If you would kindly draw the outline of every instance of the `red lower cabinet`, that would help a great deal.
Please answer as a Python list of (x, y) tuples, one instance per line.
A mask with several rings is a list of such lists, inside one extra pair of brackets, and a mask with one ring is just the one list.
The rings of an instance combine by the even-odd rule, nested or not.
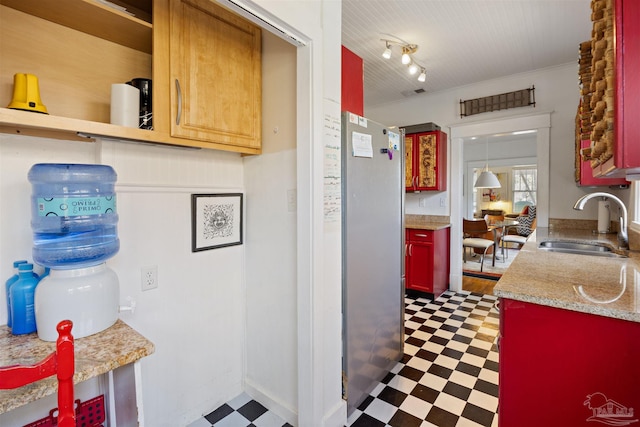
[(449, 227), (437, 230), (406, 229), (405, 277), (405, 286), (407, 290), (418, 291), (431, 294), (435, 299), (448, 289), (450, 264), (449, 263)]
[(500, 307), (499, 378), (499, 426), (504, 427), (577, 426), (640, 426), (640, 323), (633, 322), (501, 298)]

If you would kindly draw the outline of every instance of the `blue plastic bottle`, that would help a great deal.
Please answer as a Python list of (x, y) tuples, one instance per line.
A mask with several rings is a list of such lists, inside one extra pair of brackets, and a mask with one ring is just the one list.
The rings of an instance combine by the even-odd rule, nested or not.
[(101, 264), (119, 251), (119, 241), (117, 233), (118, 214), (116, 208), (116, 198), (114, 187), (118, 174), (109, 166), (88, 164), (34, 164), (29, 172), (28, 178), (32, 185), (31, 203), (32, 207), (33, 253), (34, 262), (46, 267), (57, 269), (81, 268)]
[(27, 260), (19, 260), (13, 262), (13, 266), (15, 273), (5, 282), (6, 298), (7, 312), (8, 316), (7, 322), (7, 326), (10, 327), (12, 326), (11, 307), (10, 292), (10, 288), (12, 284), (16, 282), (19, 278), (18, 271), (18, 266), (21, 264), (27, 263)]
[(12, 334), (17, 335), (26, 334), (36, 332), (35, 305), (35, 292), (39, 279), (33, 272), (33, 264), (27, 263), (18, 265), (19, 273), (19, 279), (11, 285), (10, 292), (11, 307), (12, 329)]

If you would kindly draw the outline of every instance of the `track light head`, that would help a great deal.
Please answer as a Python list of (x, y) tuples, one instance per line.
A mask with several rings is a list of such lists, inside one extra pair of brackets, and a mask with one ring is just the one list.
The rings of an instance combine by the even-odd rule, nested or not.
[(385, 42), (386, 44), (386, 48), (382, 55), (384, 59), (390, 59), (392, 55), (391, 47), (389, 43), (390, 42)]
[(409, 53), (407, 48), (403, 48), (403, 53), (401, 59), (402, 64), (407, 65), (411, 63), (411, 57)]
[(412, 62), (409, 66), (409, 73), (412, 75), (416, 74), (418, 70), (418, 66), (414, 63)]
[(419, 74), (418, 81), (421, 82), (425, 82), (426, 80), (426, 71), (423, 67), (421, 70), (420, 76)]

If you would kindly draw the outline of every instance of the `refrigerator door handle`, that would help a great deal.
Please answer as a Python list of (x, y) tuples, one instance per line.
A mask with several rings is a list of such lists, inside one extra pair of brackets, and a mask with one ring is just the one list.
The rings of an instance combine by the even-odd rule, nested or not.
[(410, 244), (409, 245), (409, 256), (412, 256), (412, 246), (414, 245)]

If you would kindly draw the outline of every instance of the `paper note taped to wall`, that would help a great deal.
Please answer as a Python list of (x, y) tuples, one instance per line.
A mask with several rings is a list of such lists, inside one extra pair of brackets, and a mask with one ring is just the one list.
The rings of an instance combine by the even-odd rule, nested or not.
[(352, 153), (354, 157), (366, 157), (371, 158), (373, 157), (372, 136), (368, 134), (365, 134), (357, 132), (352, 132)]
[(388, 132), (389, 140), (389, 147), (387, 147), (391, 150), (398, 151), (400, 148), (400, 135), (396, 133), (390, 131)]

